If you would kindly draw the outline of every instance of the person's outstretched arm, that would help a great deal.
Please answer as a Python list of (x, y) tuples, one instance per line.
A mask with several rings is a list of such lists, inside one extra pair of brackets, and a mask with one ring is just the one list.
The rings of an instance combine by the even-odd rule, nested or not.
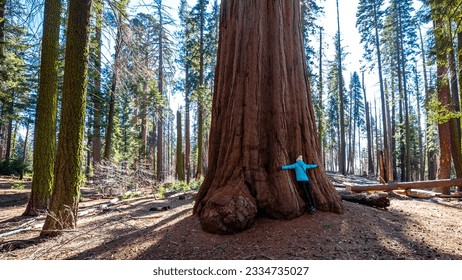
[(283, 170), (295, 169), (296, 165), (297, 164), (292, 164), (288, 165), (285, 165), (280, 168)]
[(318, 165), (316, 164), (305, 164), (305, 167), (308, 169), (313, 169), (318, 167)]

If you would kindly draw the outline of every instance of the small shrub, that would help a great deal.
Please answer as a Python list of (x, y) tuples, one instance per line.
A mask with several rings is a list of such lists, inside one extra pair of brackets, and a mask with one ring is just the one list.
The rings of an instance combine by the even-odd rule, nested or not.
[(133, 198), (141, 196), (141, 192), (137, 192), (129, 191), (125, 193), (119, 198), (122, 200)]
[(9, 188), (19, 190), (24, 190), (26, 186), (25, 184), (20, 183), (16, 183)]
[(156, 191), (156, 193), (159, 197), (163, 198), (164, 197), (167, 190), (165, 186), (163, 185), (162, 185), (158, 187)]
[(196, 179), (190, 182), (190, 190), (199, 190), (199, 189), (201, 186), (203, 182), (203, 178), (199, 179)]

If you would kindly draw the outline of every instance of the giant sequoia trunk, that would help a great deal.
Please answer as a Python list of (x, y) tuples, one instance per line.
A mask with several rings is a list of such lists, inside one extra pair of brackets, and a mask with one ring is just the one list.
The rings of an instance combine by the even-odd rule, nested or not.
[[(286, 171), (278, 172), (277, 167), (294, 161), (300, 153), (308, 163), (321, 163), (320, 148), (316, 130), (314, 113), (304, 56), (300, 26), (300, 5), (298, 0), (254, 0), (250, 1), (234, 0), (224, 0), (221, 7), (220, 32), (210, 135), (209, 162), (209, 169), (196, 199), (194, 212), (199, 215), (202, 226), (206, 231), (217, 233), (230, 233), (244, 230), (252, 224), (258, 212), (277, 219), (289, 219), (302, 215), (305, 204), (296, 185), (294, 174)], [(340, 197), (328, 179), (322, 165), (310, 172), (316, 204), (320, 210), (342, 213), (343, 207)]]

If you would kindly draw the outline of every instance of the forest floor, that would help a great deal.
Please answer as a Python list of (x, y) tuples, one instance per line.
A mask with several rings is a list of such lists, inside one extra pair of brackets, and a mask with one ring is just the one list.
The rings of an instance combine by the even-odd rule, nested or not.
[[(191, 215), (195, 194), (189, 193), (181, 196), (177, 194), (164, 199), (156, 199), (154, 195), (121, 200), (113, 204), (109, 203), (112, 198), (103, 198), (92, 189), (86, 188), (82, 190), (84, 198), (80, 205), (77, 231), (64, 233), (56, 238), (39, 239), (40, 230), (45, 217), (22, 217), (30, 190), (30, 182), (24, 190), (10, 188), (16, 183), (11, 179), (0, 178), (0, 260), (63, 259), (198, 259), (277, 259), (363, 260), (384, 259), (453, 259), (462, 260), (462, 200), (435, 199), (429, 200), (410, 198), (394, 194), (390, 195), (390, 205), (386, 211), (345, 201), (345, 213), (341, 215), (319, 211), (290, 220), (276, 220), (259, 217), (251, 228), (241, 233), (230, 235), (214, 235), (202, 230), (197, 216)], [(363, 177), (343, 177), (331, 174), (332, 180), (338, 182), (362, 183)], [(149, 211), (164, 206), (171, 207), (164, 211)]]

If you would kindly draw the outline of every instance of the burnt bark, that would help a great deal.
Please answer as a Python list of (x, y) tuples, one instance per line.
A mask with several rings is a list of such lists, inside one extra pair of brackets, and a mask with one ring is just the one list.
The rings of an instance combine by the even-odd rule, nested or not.
[[(258, 213), (280, 219), (290, 219), (302, 215), (305, 205), (291, 172), (277, 172), (277, 167), (292, 162), (300, 154), (310, 163), (322, 163), (322, 157), (316, 129), (315, 118), (302, 42), (299, 1), (278, 0), (274, 1), (258, 0), (250, 1), (224, 0), (221, 7), (220, 32), (212, 111), (212, 122), (209, 140), (209, 168), (195, 202), (194, 213), (198, 215), (204, 230), (215, 233), (229, 233), (241, 231), (251, 226)], [(343, 206), (339, 195), (328, 179), (323, 166), (319, 164), (319, 168), (309, 172), (317, 207), (322, 211), (343, 212)]]
[(342, 199), (342, 200), (356, 203), (372, 207), (385, 209), (390, 206), (390, 201), (387, 193), (362, 193), (358, 194), (352, 193), (348, 191), (340, 191), (339, 193)]

